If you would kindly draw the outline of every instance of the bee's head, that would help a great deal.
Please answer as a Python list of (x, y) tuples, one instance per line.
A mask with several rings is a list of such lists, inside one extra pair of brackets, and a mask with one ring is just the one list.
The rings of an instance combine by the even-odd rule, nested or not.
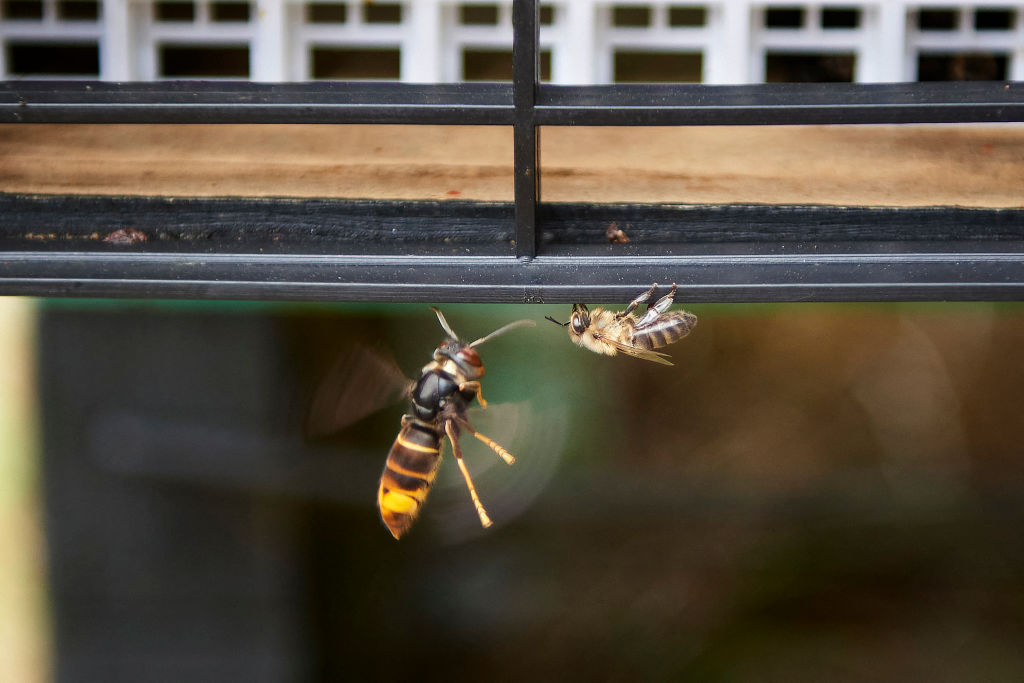
[(590, 324), (590, 318), (589, 311), (586, 304), (573, 304), (572, 313), (568, 324), (569, 332), (575, 336), (581, 336)]
[(590, 324), (590, 314), (587, 305), (578, 303), (573, 305), (571, 316), (569, 321), (562, 323), (547, 315), (546, 319), (562, 327), (568, 328), (571, 337), (576, 338), (581, 337)]

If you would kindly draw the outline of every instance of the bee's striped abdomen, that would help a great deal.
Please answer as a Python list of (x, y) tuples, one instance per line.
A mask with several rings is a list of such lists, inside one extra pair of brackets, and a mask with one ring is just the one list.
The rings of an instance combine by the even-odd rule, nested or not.
[(440, 434), (429, 425), (415, 421), (411, 421), (403, 426), (388, 455), (378, 490), (378, 505), (383, 522), (397, 540), (406, 532), (416, 518), (425, 500), (440, 464)]
[(639, 329), (633, 329), (633, 342), (636, 346), (647, 349), (654, 349), (664, 347), (677, 341), (688, 334), (696, 326), (697, 318), (692, 313), (681, 311), (668, 313), (657, 319), (652, 325)]

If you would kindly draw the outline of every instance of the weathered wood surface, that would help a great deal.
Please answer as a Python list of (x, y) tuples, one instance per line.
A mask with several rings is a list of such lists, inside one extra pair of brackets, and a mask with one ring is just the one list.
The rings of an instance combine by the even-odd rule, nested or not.
[[(542, 133), (542, 200), (560, 202), (637, 202), (822, 204), (876, 206), (929, 206), (1024, 207), (1024, 125), (1009, 125), (641, 128), (543, 128)], [(0, 125), (0, 192), (128, 195), (452, 199), (507, 201), (512, 199), (512, 130), (504, 127), (268, 125)]]

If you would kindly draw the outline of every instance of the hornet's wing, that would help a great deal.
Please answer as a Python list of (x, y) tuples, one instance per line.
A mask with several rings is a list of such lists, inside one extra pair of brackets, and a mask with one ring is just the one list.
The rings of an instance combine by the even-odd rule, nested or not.
[(334, 433), (384, 408), (410, 396), (415, 383), (405, 376), (389, 352), (357, 344), (343, 351), (329, 369), (315, 394), (309, 410), (306, 429), (309, 436), (323, 436)]

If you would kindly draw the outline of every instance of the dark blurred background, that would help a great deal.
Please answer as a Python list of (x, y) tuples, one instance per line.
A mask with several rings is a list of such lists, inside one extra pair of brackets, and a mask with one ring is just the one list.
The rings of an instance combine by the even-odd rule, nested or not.
[(701, 321), (691, 336), (670, 348), (675, 367), (585, 353), (542, 316), (566, 317), (568, 306), (443, 306), (454, 330), (470, 340), (520, 316), (539, 321), (479, 348), (487, 369), (483, 395), (493, 404), (473, 421), (519, 457), (511, 469), (471, 437), (462, 442), (480, 497), (497, 524), (482, 531), (450, 455), (415, 528), (399, 543), (385, 531), (374, 507), (377, 479), (405, 406), (394, 405), (333, 435), (312, 437), (303, 432), (309, 402), (337, 356), (355, 343), (390, 349), (407, 375), (416, 376), (443, 334), (424, 306), (46, 302), (39, 313), (37, 366), (53, 673), (61, 681), (238, 680), (256, 681), (505, 680), (906, 681), (1022, 680), (1024, 672), (1024, 469), (1020, 433), (1024, 401), (1024, 306), (986, 304), (693, 306)]

